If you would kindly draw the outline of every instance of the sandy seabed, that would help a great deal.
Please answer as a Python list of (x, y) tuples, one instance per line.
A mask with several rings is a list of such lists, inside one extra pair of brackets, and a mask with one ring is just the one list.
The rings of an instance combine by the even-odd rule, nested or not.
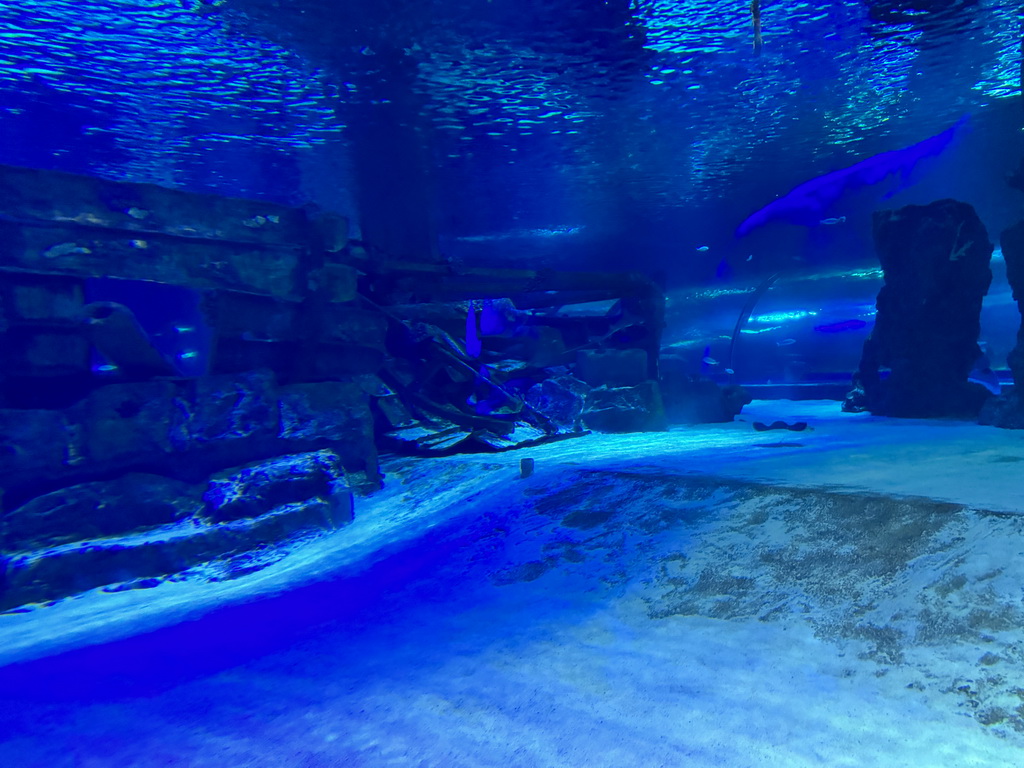
[[(958, 422), (905, 422), (839, 414), (837, 403), (754, 403), (735, 424), (677, 429), (660, 435), (591, 436), (530, 450), (538, 472), (519, 480), (519, 453), (390, 463), (387, 489), (357, 506), (357, 522), (262, 572), (226, 584), (170, 583), (146, 592), (96, 593), (0, 620), (0, 766), (453, 766), (616, 766), (1018, 766), (1024, 764), (1024, 520), (1016, 463), (1024, 460), (1024, 435)], [(755, 433), (745, 421), (808, 420), (810, 431)]]

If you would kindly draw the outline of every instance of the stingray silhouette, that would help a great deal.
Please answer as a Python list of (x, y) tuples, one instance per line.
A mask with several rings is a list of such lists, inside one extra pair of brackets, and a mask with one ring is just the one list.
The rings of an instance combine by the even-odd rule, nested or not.
[(753, 213), (738, 226), (735, 236), (742, 237), (760, 227), (777, 220), (805, 226), (819, 225), (825, 211), (847, 191), (875, 184), (894, 174), (899, 174), (905, 182), (918, 162), (925, 158), (937, 156), (949, 146), (958, 130), (966, 123), (969, 115), (965, 115), (956, 124), (942, 132), (905, 148), (884, 152), (871, 156), (848, 167), (827, 173), (802, 183), (786, 194)]

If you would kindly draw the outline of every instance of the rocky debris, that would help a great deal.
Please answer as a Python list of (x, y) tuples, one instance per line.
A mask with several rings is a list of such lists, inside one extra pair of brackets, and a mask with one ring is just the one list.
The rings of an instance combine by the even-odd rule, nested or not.
[[(387, 429), (377, 435), (397, 450), (423, 452), (465, 450), (499, 449), (522, 432), (538, 432), (553, 440), (579, 431), (585, 393), (590, 387), (641, 388), (657, 412), (648, 383), (657, 379), (657, 361), (664, 314), (664, 293), (646, 276), (628, 273), (578, 273), (408, 264), (378, 253), (376, 259), (356, 262), (367, 278), (359, 284), (362, 300), (388, 316), (387, 359), (379, 374), (391, 391), (374, 401)], [(661, 423), (656, 419), (636, 419), (636, 407), (622, 398), (605, 402), (606, 411), (619, 402), (630, 409), (632, 423)]]
[[(73, 446), (69, 452), (78, 459), (69, 466), (56, 469), (50, 480), (65, 474), (74, 475), (77, 469), (98, 474), (119, 469), (129, 470), (147, 462), (158, 461), (176, 451), (186, 449), (188, 444), (180, 423), (183, 400), (179, 397), (180, 385), (166, 381), (115, 384), (97, 389), (85, 399), (65, 411), (70, 426), (69, 433)], [(28, 481), (23, 475), (13, 481)]]
[(306, 539), (343, 527), (353, 520), (353, 499), (345, 481), (338, 456), (327, 449), (314, 452), (277, 457), (221, 473), (205, 487), (155, 475), (129, 474), (114, 480), (81, 484), (43, 495), (7, 512), (2, 521), (3, 548), (7, 555), (4, 587), (0, 592), (0, 608), (53, 600), (102, 586), (111, 591), (142, 586), (200, 567), (218, 578), (263, 567), (283, 555), (289, 542)]
[[(371, 393), (374, 399), (374, 410), (380, 417), (377, 436), (381, 444), (399, 452), (415, 454), (441, 454), (501, 450), (558, 436), (559, 429), (546, 414), (526, 400), (524, 390), (547, 375), (546, 371), (518, 362), (514, 365), (501, 365), (504, 361), (487, 364), (476, 358), (470, 346), (444, 328), (421, 320), (409, 320), (389, 310), (384, 310), (392, 321), (388, 336), (389, 358), (380, 373), (382, 386)], [(432, 313), (414, 312), (450, 320), (451, 310), (445, 313), (436, 308)], [(466, 329), (467, 321), (463, 318), (461, 328)], [(401, 311), (411, 314), (407, 307)]]
[(138, 473), (129, 473), (113, 480), (79, 484), (36, 497), (21, 506), (6, 512), (0, 523), (0, 541), (5, 551), (24, 551), (55, 547), (70, 542), (138, 532), (173, 523), (198, 514), (202, 508), (195, 486), (165, 477)]
[(329, 502), (347, 491), (342, 473), (338, 465), (339, 457), (330, 450), (285, 456), (214, 475), (204, 495), (205, 513), (214, 523), (256, 517), (270, 509), (315, 498)]
[(72, 424), (65, 413), (59, 411), (0, 409), (0, 486), (10, 490), (11, 486), (18, 481), (29, 482), (51, 476), (80, 461), (81, 449), (80, 429), (72, 430)]
[(535, 445), (586, 433), (581, 431), (573, 433), (555, 435), (527, 424), (509, 423), (494, 429), (468, 429), (452, 423), (436, 419), (424, 419), (409, 426), (394, 430), (386, 435), (383, 444), (401, 453), (421, 455), (448, 455), (459, 453), (497, 452)]
[(966, 381), (981, 352), (978, 344), (981, 304), (991, 281), (990, 259), (993, 249), (983, 224), (971, 205), (953, 200), (941, 200), (925, 206), (907, 206), (898, 210), (879, 211), (874, 214), (874, 240), (886, 281), (877, 298), (877, 315), (874, 330), (865, 345), (853, 389), (844, 405), (844, 410), (868, 410), (876, 414), (903, 417), (975, 417), (988, 394), (983, 387)]
[(587, 395), (590, 388), (576, 377), (563, 375), (541, 381), (533, 385), (526, 391), (525, 400), (534, 410), (543, 414), (561, 431), (566, 432), (578, 431), (583, 428), (581, 418), (585, 408)]
[(978, 416), (978, 422), (983, 425), (999, 427), (1009, 429), (1024, 429), (1024, 405), (1018, 393), (1014, 390), (1000, 396), (988, 398), (982, 407)]
[(13, 503), (58, 487), (108, 477), (119, 472), (154, 471), (189, 482), (200, 482), (221, 469), (275, 456), (330, 446), (338, 455), (353, 484), (363, 490), (380, 486), (369, 399), (361, 383), (354, 380), (297, 384), (280, 386), (270, 371), (252, 371), (244, 374), (213, 376), (187, 381), (158, 381), (114, 384), (94, 390), (86, 399), (63, 411), (0, 409), (0, 483)]
[[(0, 166), (0, 195), (10, 216), (0, 226), (0, 476), (6, 511), (0, 522), (6, 561), (0, 560), (0, 600), (45, 600), (102, 585), (111, 590), (149, 588), (165, 576), (228, 558), (228, 574), (260, 567), (277, 556), (279, 542), (307, 531), (336, 527), (351, 518), (351, 492), (378, 489), (377, 443), (414, 454), (503, 450), (581, 434), (588, 389), (601, 388), (589, 420), (609, 429), (662, 429), (665, 420), (656, 381), (665, 297), (645, 274), (494, 269), (396, 260), (377, 244), (351, 240), (346, 219), (330, 213)], [(153, 301), (153, 285), (173, 292), (175, 300)]]
[(649, 364), (647, 352), (642, 349), (599, 349), (580, 351), (577, 356), (576, 376), (589, 386), (624, 387), (636, 386), (648, 379)]
[[(280, 542), (308, 531), (337, 527), (351, 518), (351, 491), (368, 492), (380, 486), (369, 393), (385, 356), (386, 316), (357, 305), (359, 270), (347, 262), (348, 222), (334, 214), (44, 171), (0, 166), (0, 198), (7, 216), (0, 224), (0, 543), (0, 601), (47, 600), (100, 585), (139, 585), (223, 558), (244, 559), (250, 569), (274, 558)], [(154, 301), (154, 289), (170, 292), (168, 301)]]
[(258, 370), (235, 375), (224, 375), (204, 377), (188, 383), (180, 397), (174, 399), (175, 416), (170, 422), (177, 449), (182, 450), (212, 444), (219, 444), (256, 439), (277, 434), (279, 430), (280, 416), (275, 376), (268, 370)]
[(748, 392), (741, 387), (733, 385), (721, 386), (711, 379), (692, 373), (692, 363), (683, 357), (665, 356), (661, 362), (661, 388), (664, 400), (667, 421), (671, 424), (693, 424), (731, 422), (752, 399)]
[(648, 431), (663, 431), (668, 427), (658, 381), (646, 381), (636, 386), (630, 387), (599, 387), (590, 391), (582, 418), (585, 428), (597, 431), (618, 433)]

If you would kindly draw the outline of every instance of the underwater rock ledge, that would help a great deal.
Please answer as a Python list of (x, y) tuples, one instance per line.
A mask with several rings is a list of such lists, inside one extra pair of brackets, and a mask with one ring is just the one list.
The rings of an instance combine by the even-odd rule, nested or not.
[(53, 600), (98, 587), (145, 586), (202, 566), (208, 578), (231, 578), (282, 556), (297, 542), (341, 527), (352, 521), (352, 493), (379, 482), (368, 397), (359, 383), (347, 381), (279, 385), (271, 371), (255, 371), (247, 374), (211, 376), (189, 381), (126, 382), (98, 388), (84, 400), (62, 411), (0, 409), (0, 433), (7, 458), (0, 469), (0, 485), (6, 489), (0, 527), (0, 608)]

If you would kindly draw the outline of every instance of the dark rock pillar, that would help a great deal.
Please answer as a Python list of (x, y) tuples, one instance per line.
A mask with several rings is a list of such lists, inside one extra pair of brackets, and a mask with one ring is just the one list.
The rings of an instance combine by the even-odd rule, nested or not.
[[(1009, 394), (989, 401), (980, 415), (979, 422), (1005, 428), (1024, 429), (1024, 353), (1024, 321), (1018, 331), (1016, 345), (1008, 356), (1007, 362), (1013, 376), (1015, 387)], [(1000, 239), (1007, 272), (1007, 278), (1019, 311), (1024, 319), (1024, 220), (1020, 220), (1003, 232)], [(1024, 156), (1022, 156), (1015, 171), (1008, 176), (1007, 183), (1012, 188), (1024, 193)], [(1020, 99), (1021, 106), (1024, 107), (1024, 37), (1022, 37), (1020, 48), (1020, 82), (1022, 95)]]
[(847, 410), (868, 410), (877, 414), (904, 417), (974, 417), (988, 394), (983, 388), (966, 380), (980, 353), (977, 341), (980, 331), (980, 309), (992, 278), (989, 263), (993, 248), (983, 224), (970, 204), (947, 199), (925, 205), (875, 212), (873, 223), (874, 242), (886, 280), (878, 295), (876, 325), (865, 346), (855, 382), (859, 386), (843, 406)]
[[(979, 423), (1013, 429), (1024, 429), (1024, 403), (1021, 398), (1021, 393), (1024, 389), (1024, 324), (1018, 329), (1016, 346), (1008, 355), (1007, 362), (1013, 376), (1015, 387), (1009, 394), (991, 400), (987, 403), (979, 416)], [(1001, 246), (1006, 265), (1007, 278), (1012, 290), (1012, 294), (1020, 312), (1024, 317), (1024, 221), (1019, 221), (1001, 234)]]
[[(1007, 278), (1012, 290), (1012, 295), (1023, 317), (1024, 315), (1024, 221), (1019, 221), (1001, 234), (1001, 246), (1006, 266)], [(1012, 373), (1017, 390), (1024, 388), (1024, 324), (1018, 330), (1016, 347), (1008, 354), (1008, 365)]]

